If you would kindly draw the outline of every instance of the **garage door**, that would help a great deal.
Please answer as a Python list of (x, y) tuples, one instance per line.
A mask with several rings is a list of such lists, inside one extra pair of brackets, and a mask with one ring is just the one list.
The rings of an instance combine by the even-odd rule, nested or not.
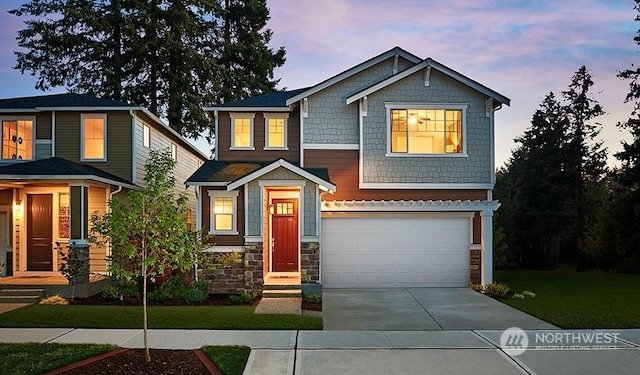
[(381, 217), (372, 214), (367, 216), (353, 217), (327, 217), (322, 219), (322, 284), (327, 288), (407, 287), (467, 287), (469, 282), (469, 236), (470, 219), (465, 217)]

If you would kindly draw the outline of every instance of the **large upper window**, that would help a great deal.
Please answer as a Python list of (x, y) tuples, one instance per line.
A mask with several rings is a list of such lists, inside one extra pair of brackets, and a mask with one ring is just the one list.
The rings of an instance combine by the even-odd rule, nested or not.
[(82, 114), (81, 119), (82, 135), (82, 146), (81, 153), (83, 161), (106, 161), (106, 114)]
[(287, 149), (287, 124), (288, 114), (265, 114), (265, 149)]
[(30, 119), (2, 119), (2, 159), (19, 160), (33, 160), (33, 141), (34, 121)]
[(463, 154), (463, 109), (414, 108), (390, 108), (390, 150), (392, 154)]
[(254, 113), (237, 113), (231, 115), (231, 148), (253, 148), (253, 133)]
[(238, 191), (233, 191), (229, 192), (223, 191), (209, 191), (210, 201), (210, 233), (215, 234), (237, 234), (237, 203)]

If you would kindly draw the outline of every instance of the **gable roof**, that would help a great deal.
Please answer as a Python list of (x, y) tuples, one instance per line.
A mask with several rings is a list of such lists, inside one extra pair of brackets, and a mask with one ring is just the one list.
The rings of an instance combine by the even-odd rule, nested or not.
[(302, 168), (283, 159), (281, 159), (271, 162), (239, 161), (207, 161), (191, 176), (185, 181), (185, 186), (227, 186), (227, 190), (233, 190), (263, 175), (280, 167), (282, 167), (298, 175), (319, 185), (326, 190), (335, 191), (335, 185), (330, 182), (328, 172), (326, 168)]
[(311, 87), (288, 99), (285, 104), (290, 105), (302, 99), (318, 92), (326, 88), (352, 76), (377, 64), (391, 57), (400, 56), (416, 64), (423, 60), (401, 48), (396, 46), (390, 50), (383, 53), (355, 66), (340, 73), (316, 85)]
[(53, 157), (45, 159), (10, 164), (0, 167), (0, 178), (6, 180), (58, 180), (85, 179), (135, 189), (136, 185), (125, 179), (119, 177), (90, 165), (77, 163), (58, 157)]
[(392, 84), (404, 78), (425, 68), (429, 69), (432, 68), (488, 96), (498, 102), (502, 104), (510, 105), (510, 99), (487, 87), (434, 60), (431, 58), (427, 58), (420, 63), (415, 65), (400, 72), (347, 97), (346, 104), (350, 104), (368, 95)]
[(277, 109), (289, 111), (290, 109), (286, 103), (288, 99), (308, 89), (308, 88), (295, 89), (297, 90), (282, 91), (261, 95), (240, 100), (231, 101), (217, 106), (205, 107), (204, 109), (208, 111), (219, 109), (229, 111), (234, 110), (259, 109), (273, 110)]
[(61, 94), (55, 94), (25, 97), (0, 99), (0, 109), (29, 109), (42, 108), (65, 107), (132, 107), (131, 104), (121, 101), (94, 97), (94, 96), (71, 93), (65, 93)]

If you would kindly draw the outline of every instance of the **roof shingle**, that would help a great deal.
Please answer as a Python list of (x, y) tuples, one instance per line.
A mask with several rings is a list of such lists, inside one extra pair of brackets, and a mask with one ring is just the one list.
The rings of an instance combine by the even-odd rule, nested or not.
[(129, 107), (134, 107), (130, 104), (122, 101), (93, 97), (93, 96), (76, 94), (74, 93), (66, 93), (62, 94), (56, 94), (36, 96), (0, 99), (0, 108), (5, 109), (31, 109), (41, 107)]

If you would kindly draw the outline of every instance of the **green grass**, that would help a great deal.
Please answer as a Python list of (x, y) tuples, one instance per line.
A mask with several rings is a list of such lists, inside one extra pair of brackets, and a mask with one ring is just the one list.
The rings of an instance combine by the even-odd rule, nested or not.
[(554, 271), (533, 271), (511, 270), (496, 271), (494, 278), (496, 282), (507, 284), (513, 290), (519, 292), (529, 290), (537, 294), (536, 299), (519, 299), (501, 300), (503, 302), (562, 328), (640, 328), (640, 275), (603, 273), (599, 272), (576, 272), (567, 268)]
[(14, 375), (39, 374), (59, 368), (90, 357), (96, 356), (109, 351), (117, 349), (117, 347), (110, 345), (65, 344), (47, 344), (28, 343), (24, 344), (0, 344), (0, 375)]
[(224, 375), (242, 375), (250, 353), (250, 348), (245, 346), (206, 346), (201, 349), (212, 361)]
[[(322, 319), (317, 317), (296, 315), (253, 314), (254, 306), (151, 306), (148, 311), (149, 323), (149, 328), (200, 329), (306, 329), (323, 329)], [(26, 307), (0, 314), (0, 327), (47, 327), (60, 328), (64, 327), (75, 328), (142, 328), (142, 307), (138, 306), (71, 305), (65, 306), (32, 305)]]

